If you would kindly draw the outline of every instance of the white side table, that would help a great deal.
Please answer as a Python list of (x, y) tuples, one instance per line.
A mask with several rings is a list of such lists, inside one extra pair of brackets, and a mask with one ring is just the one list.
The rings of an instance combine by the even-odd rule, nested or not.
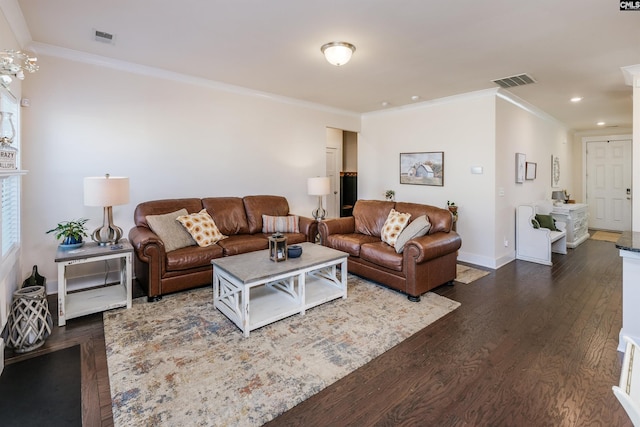
[[(55, 259), (58, 269), (58, 326), (66, 325), (66, 320), (119, 307), (125, 307), (130, 308), (132, 303), (132, 261), (133, 247), (127, 240), (123, 239), (116, 245), (99, 246), (96, 242), (88, 242), (78, 249), (70, 250), (65, 250), (58, 248)], [(119, 260), (120, 283), (106, 285), (98, 282), (95, 287), (83, 289), (70, 293), (68, 292), (67, 273), (68, 267), (75, 265), (109, 260), (114, 259)]]

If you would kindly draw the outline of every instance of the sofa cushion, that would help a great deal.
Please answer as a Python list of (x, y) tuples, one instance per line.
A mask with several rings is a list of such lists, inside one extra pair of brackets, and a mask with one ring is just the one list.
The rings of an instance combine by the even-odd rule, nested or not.
[(369, 236), (357, 233), (353, 233), (351, 234), (337, 234), (328, 236), (325, 245), (334, 249), (348, 253), (353, 256), (360, 256), (360, 251), (361, 245), (365, 244), (365, 243), (380, 242), (379, 238), (374, 236)]
[(249, 227), (249, 234), (261, 233), (263, 228), (262, 215), (279, 216), (285, 216), (289, 214), (289, 207), (287, 199), (281, 196), (263, 195), (258, 195), (254, 196), (246, 196), (242, 199), (244, 204)]
[(182, 199), (166, 199), (143, 202), (137, 205), (134, 211), (134, 222), (136, 226), (142, 226), (150, 228), (146, 220), (146, 216), (151, 215), (160, 215), (170, 213), (182, 209), (186, 209), (188, 213), (198, 212), (203, 208), (201, 199), (195, 198), (184, 198)]
[(397, 239), (408, 223), (411, 217), (411, 214), (399, 212), (392, 208), (383, 226), (381, 234), (381, 240), (394, 248)]
[(204, 247), (212, 245), (221, 240), (227, 238), (227, 236), (223, 235), (219, 230), (211, 217), (207, 212), (206, 209), (202, 209), (199, 213), (179, 216), (177, 219), (187, 230), (200, 247)]
[(202, 205), (213, 219), (216, 225), (222, 234), (230, 236), (236, 234), (249, 234), (249, 227), (242, 198), (238, 197), (213, 197), (202, 199)]
[(389, 245), (381, 241), (373, 243), (366, 243), (360, 246), (360, 258), (380, 266), (396, 271), (402, 271), (403, 263), (403, 255), (396, 253), (395, 249)]
[(219, 258), (223, 256), (223, 249), (217, 245), (212, 245), (204, 248), (196, 245), (175, 250), (166, 254), (166, 265), (167, 271), (178, 271), (201, 267), (211, 266), (210, 261), (215, 258)]
[[(287, 245), (290, 245), (302, 243), (308, 241), (307, 236), (303, 233), (297, 232), (299, 233), (281, 233), (286, 239)], [(273, 234), (271, 233), (263, 233), (261, 235), (264, 239), (268, 240), (268, 238)]]
[(404, 249), (405, 244), (410, 240), (414, 238), (426, 235), (429, 230), (431, 225), (426, 215), (421, 215), (410, 222), (400, 234), (397, 239), (394, 247), (397, 253), (402, 253)]
[(262, 217), (263, 228), (262, 229), (262, 233), (273, 233), (277, 232), (286, 233), (299, 233), (299, 217), (295, 215), (279, 216), (272, 216), (263, 214)]
[(425, 214), (431, 224), (428, 234), (433, 234), (437, 232), (450, 232), (452, 227), (453, 221), (452, 223), (453, 218), (451, 212), (447, 209), (440, 208), (433, 206), (414, 203), (400, 202), (395, 203), (395, 209), (401, 212), (412, 213), (412, 219)]
[(195, 241), (190, 234), (176, 219), (180, 216), (189, 214), (186, 209), (181, 209), (174, 212), (160, 215), (147, 215), (145, 219), (150, 228), (162, 241), (167, 252), (186, 247), (196, 245)]
[[(358, 200), (354, 206), (353, 213), (355, 221), (355, 232), (358, 233), (371, 236), (380, 237), (382, 228), (391, 210), (394, 206), (394, 202), (371, 200)], [(403, 210), (400, 212), (408, 212)]]
[(268, 249), (268, 241), (265, 235), (259, 234), (255, 235), (245, 234), (239, 234), (237, 235), (232, 235), (225, 239), (218, 242), (217, 245), (223, 248), (225, 257), (253, 251)]

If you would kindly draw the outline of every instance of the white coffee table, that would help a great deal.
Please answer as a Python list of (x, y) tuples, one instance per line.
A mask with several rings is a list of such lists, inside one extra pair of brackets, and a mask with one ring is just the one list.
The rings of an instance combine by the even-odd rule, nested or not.
[[(347, 299), (347, 253), (311, 243), (302, 243), (303, 252), (301, 257), (279, 262), (270, 261), (268, 250), (247, 253), (212, 260), (213, 270), (214, 306), (238, 326), (248, 338), (251, 331), (295, 314), (304, 315), (306, 310), (332, 300), (340, 298)], [(341, 273), (338, 278), (337, 266), (341, 266)]]

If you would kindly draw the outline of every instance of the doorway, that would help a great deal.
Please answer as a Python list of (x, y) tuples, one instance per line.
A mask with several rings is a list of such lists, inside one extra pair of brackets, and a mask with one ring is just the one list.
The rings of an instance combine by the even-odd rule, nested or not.
[(327, 209), (327, 217), (333, 218), (351, 215), (351, 209), (357, 198), (357, 142), (358, 134), (355, 132), (332, 128), (327, 128), (326, 155), (326, 176), (330, 178), (331, 185), (330, 192), (326, 199)]
[(595, 137), (584, 138), (586, 166), (586, 202), (589, 207), (589, 227), (595, 229), (617, 231), (631, 230), (632, 160), (631, 154), (632, 149), (631, 138), (627, 136)]

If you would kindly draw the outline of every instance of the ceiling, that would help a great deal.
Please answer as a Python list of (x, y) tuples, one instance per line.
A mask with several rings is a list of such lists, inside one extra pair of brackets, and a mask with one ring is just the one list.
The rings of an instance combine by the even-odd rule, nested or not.
[[(458, 2), (427, 0), (334, 0), (312, 1), (290, 0), (101, 0), (17, 0), (36, 50), (41, 43), (171, 71), (360, 113), (392, 108), (414, 103), (412, 96), (419, 96), (418, 102), (497, 87), (491, 80), (527, 72), (537, 83), (509, 89), (511, 93), (548, 113), (575, 131), (597, 130), (596, 122), (605, 121), (607, 127), (632, 127), (632, 87), (626, 84), (621, 67), (640, 65), (640, 11), (619, 11), (619, 2), (599, 0), (539, 0), (524, 2), (493, 0)], [(348, 41), (357, 47), (351, 61), (340, 68), (326, 63), (319, 46), (331, 41)], [(114, 44), (94, 41), (95, 29), (116, 35)], [(576, 95), (584, 98), (579, 104), (568, 101)]]

